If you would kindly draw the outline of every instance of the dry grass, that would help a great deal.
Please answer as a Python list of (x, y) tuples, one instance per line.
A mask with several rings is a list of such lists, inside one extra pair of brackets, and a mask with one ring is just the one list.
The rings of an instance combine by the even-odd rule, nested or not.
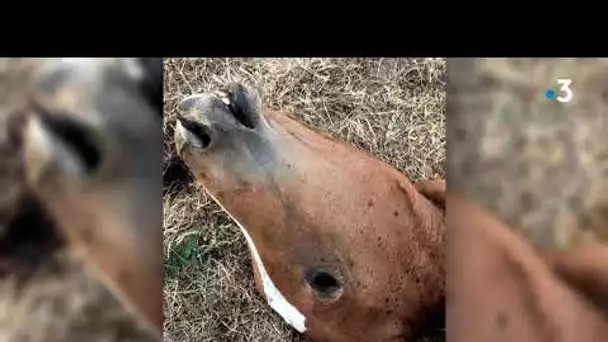
[(373, 153), (408, 174), (412, 180), (420, 180), (432, 174), (444, 174), (446, 161), (445, 140), (445, 59), (201, 59), (166, 59), (165, 64), (165, 175), (164, 223), (166, 263), (165, 304), (165, 329), (168, 339), (174, 342), (209, 341), (260, 341), (269, 342), (302, 341), (268, 306), (254, 289), (249, 255), (243, 238), (237, 228), (206, 195), (200, 186), (188, 182), (175, 158), (172, 139), (175, 110), (179, 101), (187, 95), (215, 89), (229, 81), (240, 80), (256, 85), (263, 90), (266, 107), (292, 111), (300, 120)]

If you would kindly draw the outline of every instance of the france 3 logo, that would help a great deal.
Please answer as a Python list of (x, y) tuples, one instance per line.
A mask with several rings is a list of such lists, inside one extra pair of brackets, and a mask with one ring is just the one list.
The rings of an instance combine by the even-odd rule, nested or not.
[(572, 80), (570, 79), (558, 79), (557, 82), (559, 88), (557, 91), (551, 88), (547, 89), (545, 93), (546, 97), (551, 100), (556, 100), (563, 103), (567, 103), (571, 101), (573, 97), (573, 92), (571, 88)]

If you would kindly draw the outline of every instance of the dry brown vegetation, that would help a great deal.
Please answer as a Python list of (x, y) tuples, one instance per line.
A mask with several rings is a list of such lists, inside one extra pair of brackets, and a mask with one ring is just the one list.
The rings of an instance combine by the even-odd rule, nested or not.
[(419, 180), (434, 174), (444, 174), (446, 161), (445, 138), (445, 59), (218, 59), (166, 59), (165, 64), (165, 175), (164, 226), (166, 263), (165, 298), (165, 339), (174, 342), (212, 341), (255, 341), (272, 342), (303, 341), (268, 306), (254, 289), (249, 255), (244, 239), (234, 224), (204, 192), (201, 187), (190, 182), (174, 153), (172, 140), (175, 109), (180, 99), (193, 93), (213, 90), (230, 81), (241, 80), (257, 86), (264, 91), (264, 102), (267, 107), (291, 111), (298, 119), (372, 153), (407, 173), (412, 180)]

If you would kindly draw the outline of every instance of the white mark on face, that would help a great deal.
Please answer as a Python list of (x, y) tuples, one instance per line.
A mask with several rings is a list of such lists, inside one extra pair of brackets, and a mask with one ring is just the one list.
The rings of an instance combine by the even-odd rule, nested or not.
[(277, 312), (291, 326), (301, 333), (305, 333), (306, 329), (305, 323), (306, 318), (299, 310), (289, 303), (276, 286), (271, 279), (264, 266), (260, 255), (251, 237), (244, 227), (211, 195), (209, 194), (214, 200), (232, 219), (239, 226), (245, 237), (251, 251), (253, 259), (259, 271), (263, 285), (263, 289), (269, 304), (273, 310)]
[(230, 105), (230, 101), (227, 94), (226, 93), (221, 91), (217, 91), (216, 94), (226, 106)]

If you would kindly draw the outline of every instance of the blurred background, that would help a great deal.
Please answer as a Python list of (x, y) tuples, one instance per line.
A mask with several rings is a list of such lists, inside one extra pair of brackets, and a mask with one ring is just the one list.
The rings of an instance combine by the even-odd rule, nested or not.
[[(462, 191), (521, 231), (532, 242), (539, 245), (564, 248), (586, 241), (608, 241), (608, 61), (601, 59), (516, 58), (502, 59), (448, 59), (448, 115), (449, 165), (448, 188)], [(557, 79), (571, 79), (572, 99), (565, 104), (547, 96), (548, 89), (560, 96), (565, 96)]]

